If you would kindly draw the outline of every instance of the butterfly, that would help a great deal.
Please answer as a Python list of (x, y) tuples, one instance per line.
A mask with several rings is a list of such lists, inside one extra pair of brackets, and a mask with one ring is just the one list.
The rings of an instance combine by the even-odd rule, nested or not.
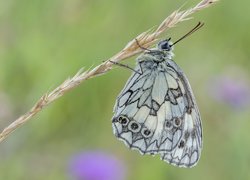
[(114, 115), (112, 119), (113, 132), (116, 137), (124, 142), (129, 148), (137, 150), (142, 154), (147, 154), (154, 155), (159, 154), (162, 160), (179, 167), (191, 167), (195, 166), (200, 158), (202, 146), (202, 127), (200, 114), (190, 85), (186, 76), (177, 64), (172, 60), (173, 54), (173, 45), (188, 35), (200, 28), (203, 24), (199, 23), (197, 26), (184, 36), (174, 43), (168, 39), (160, 41), (155, 48), (147, 50), (136, 59), (137, 63), (133, 73), (127, 82), (125, 86), (117, 98), (114, 108)]

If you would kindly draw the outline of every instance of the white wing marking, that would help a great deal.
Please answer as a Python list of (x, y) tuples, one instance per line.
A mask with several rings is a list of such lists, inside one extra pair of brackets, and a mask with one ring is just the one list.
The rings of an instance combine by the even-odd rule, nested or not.
[(194, 152), (191, 157), (190, 163), (195, 163), (197, 161), (198, 157), (198, 153), (196, 152)]
[(123, 109), (122, 114), (126, 114), (128, 118), (129, 117), (133, 117), (136, 113), (138, 109), (137, 108), (137, 102), (133, 102), (135, 103), (132, 103), (127, 106)]
[(172, 116), (174, 117), (178, 117), (182, 116), (179, 106), (180, 105), (172, 105), (171, 103)]
[(151, 74), (145, 82), (143, 86), (143, 90), (148, 89), (150, 86), (151, 88), (154, 82), (155, 76), (154, 74), (153, 74)]
[(171, 120), (173, 116), (172, 115), (170, 103), (169, 101), (164, 101), (166, 102), (162, 105), (164, 106), (165, 104), (165, 114), (166, 120)]
[(159, 148), (157, 148), (158, 144), (157, 146), (157, 141), (153, 141), (153, 143), (151, 143), (147, 149), (148, 152), (153, 152), (151, 153), (157, 152), (155, 150)]
[(186, 92), (183, 85), (179, 79), (178, 80), (178, 84), (182, 92), (185, 94)]
[(127, 146), (128, 145), (132, 144), (132, 133), (130, 132), (125, 132), (127, 133), (122, 133), (121, 136), (123, 139), (126, 139)]
[(164, 152), (164, 150), (166, 151), (170, 151), (172, 148), (172, 141), (173, 137), (171, 132), (170, 134), (170, 131), (167, 131), (165, 130), (162, 135), (164, 138), (161, 139), (164, 140), (161, 144), (160, 148), (159, 149)]
[(155, 130), (157, 125), (157, 121), (156, 116), (149, 115), (145, 122), (144, 126), (145, 124), (145, 128), (146, 126), (149, 130), (154, 131)]
[(164, 102), (165, 98), (168, 88), (167, 83), (165, 79), (164, 75), (161, 71), (155, 78), (155, 80), (152, 92), (152, 99), (156, 101), (157, 103), (161, 105)]
[(166, 78), (168, 83), (169, 88), (176, 89), (178, 88), (178, 83), (177, 85), (176, 79), (174, 79), (171, 75), (167, 74), (166, 74)]
[(147, 89), (149, 90), (145, 90), (142, 94), (139, 100), (138, 105), (140, 107), (146, 102), (149, 97), (151, 93), (151, 89)]
[(185, 154), (185, 155), (182, 159), (180, 163), (183, 164), (189, 164), (190, 159), (188, 155), (189, 154)]
[(124, 105), (125, 105), (126, 101), (127, 101), (131, 94), (131, 92), (129, 91), (127, 92), (122, 96), (121, 97), (118, 102), (118, 106), (120, 106), (120, 107)]
[(181, 111), (180, 114), (184, 114), (185, 106), (184, 102), (183, 97), (179, 97), (178, 99), (177, 97), (177, 101), (180, 111)]
[(113, 124), (113, 132), (116, 134), (121, 134), (123, 132), (122, 129), (122, 125), (118, 123), (114, 124), (116, 125)]
[(164, 125), (165, 119), (165, 107), (167, 106), (162, 105), (158, 111), (157, 114), (156, 119), (157, 117), (157, 124), (154, 134), (152, 138), (152, 141), (157, 140), (159, 140), (161, 136)]
[(150, 111), (150, 109), (148, 107), (144, 106), (140, 108), (137, 112), (134, 117), (135, 120), (136, 118), (136, 121), (140, 123), (144, 123)]
[(182, 136), (182, 131), (180, 130), (176, 130), (174, 133), (173, 137), (172, 148), (176, 147), (180, 140)]
[(146, 144), (144, 139), (139, 139), (141, 140), (134, 141), (136, 142), (132, 145), (139, 149), (143, 149), (142, 150), (146, 149)]

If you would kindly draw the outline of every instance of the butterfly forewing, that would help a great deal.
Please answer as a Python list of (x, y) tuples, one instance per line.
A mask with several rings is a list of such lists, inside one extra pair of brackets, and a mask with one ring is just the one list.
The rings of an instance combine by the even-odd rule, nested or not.
[(182, 167), (191, 167), (195, 165), (199, 159), (202, 145), (202, 130), (199, 112), (191, 89), (188, 80), (179, 67), (170, 58), (169, 53), (165, 53), (157, 49), (145, 53), (137, 58), (137, 63), (136, 70), (128, 80), (124, 88), (118, 97), (114, 109), (114, 114), (112, 122), (114, 135), (119, 139), (123, 140), (128, 147), (139, 150), (143, 154), (160, 154), (162, 159), (171, 164)]

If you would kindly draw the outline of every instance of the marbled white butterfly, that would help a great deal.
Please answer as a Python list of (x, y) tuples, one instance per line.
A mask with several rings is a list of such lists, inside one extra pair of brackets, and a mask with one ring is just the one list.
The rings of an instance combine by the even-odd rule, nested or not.
[(161, 159), (173, 165), (181, 167), (191, 167), (197, 164), (200, 157), (202, 146), (202, 129), (201, 120), (198, 108), (196, 104), (194, 96), (189, 83), (184, 73), (172, 59), (173, 55), (172, 46), (204, 25), (200, 22), (197, 26), (184, 36), (174, 43), (170, 43), (170, 39), (160, 41), (156, 48), (148, 49), (136, 59), (137, 63), (134, 72), (127, 82), (117, 99), (114, 109), (114, 115), (112, 121), (113, 131), (116, 137), (124, 142), (130, 148), (138, 150), (143, 154), (152, 154), (150, 155), (160, 154)]

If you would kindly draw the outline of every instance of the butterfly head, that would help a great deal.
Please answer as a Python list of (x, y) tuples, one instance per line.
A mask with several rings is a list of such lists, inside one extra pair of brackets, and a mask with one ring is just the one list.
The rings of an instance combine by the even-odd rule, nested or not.
[(168, 38), (170, 39), (166, 39), (161, 41), (157, 44), (157, 47), (159, 50), (169, 52), (173, 50), (173, 43), (169, 40), (172, 38)]

